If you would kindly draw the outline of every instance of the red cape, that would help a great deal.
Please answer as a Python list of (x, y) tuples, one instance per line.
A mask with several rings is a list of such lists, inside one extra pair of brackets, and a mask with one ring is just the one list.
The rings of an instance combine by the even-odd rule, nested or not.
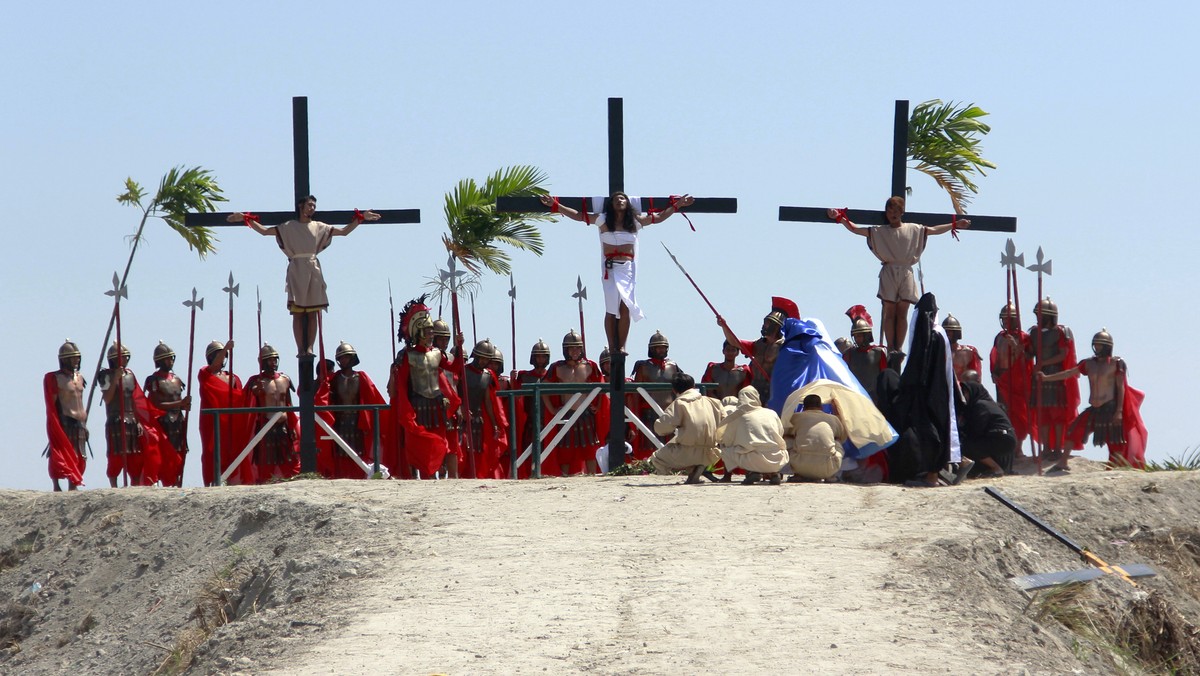
[[(1018, 338), (1023, 355), (1019, 361), (1015, 361), (1010, 369), (997, 377), (993, 374), (993, 381), (999, 398), (1003, 401), (1011, 423), (1019, 440), (1029, 437), (1032, 432), (1030, 409), (1030, 392), (1033, 361), (1026, 356), (1032, 351), (1031, 337), (1025, 332), (1020, 330)], [(999, 360), (999, 350), (996, 344), (1005, 333), (1001, 332), (997, 336), (989, 355), (990, 372), (995, 374)]]
[(56, 405), (58, 388), (56, 377), (57, 371), (52, 371), (44, 376), (43, 385), (47, 419), (46, 423), (49, 442), (49, 474), (52, 479), (65, 479), (78, 486), (83, 486), (83, 472), (86, 465), (86, 458), (77, 453), (59, 422), (58, 410)]
[[(561, 464), (568, 464), (570, 473), (578, 473), (584, 471), (586, 461), (594, 461), (598, 445), (585, 448), (566, 446), (565, 439), (554, 449), (558, 456), (551, 455), (549, 464), (543, 464), (542, 471), (543, 476), (558, 476)], [(608, 403), (608, 398), (601, 394), (596, 397), (590, 406), (595, 415), (595, 423), (598, 436), (602, 443), (606, 436), (612, 408)], [(591, 366), (591, 375), (585, 383), (605, 383), (603, 374), (598, 364), (588, 359), (582, 360)], [(557, 366), (561, 361), (549, 366), (545, 382), (563, 383), (557, 376)], [(551, 395), (556, 406), (560, 407), (568, 400), (570, 395)], [(552, 419), (547, 410), (546, 422)], [(548, 442), (553, 438), (553, 434), (546, 438)]]
[[(345, 455), (345, 451), (331, 440), (319, 440), (318, 445), (318, 469), (325, 477), (360, 479), (364, 478), (362, 471), (352, 460)], [(369, 466), (373, 464), (372, 450), (374, 442), (374, 429), (372, 412), (365, 410), (358, 413), (357, 427), (362, 433), (365, 446), (365, 454), (362, 458)], [(357, 371), (360, 381), (358, 404), (382, 404), (386, 402), (374, 383), (365, 372)], [(314, 402), (316, 406), (329, 405), (333, 379), (337, 376), (335, 371), (323, 378), (317, 390)], [(325, 411), (318, 414), (332, 427), (334, 417), (332, 412)], [(387, 429), (382, 415), (386, 411), (380, 411), (381, 441), (381, 453), (383, 448), (382, 431)], [(319, 433), (318, 438), (325, 436)]]
[[(402, 353), (401, 357), (393, 368), (393, 379), (395, 391), (390, 410), (396, 422), (403, 431), (404, 441), (400, 454), (404, 462), (420, 471), (423, 478), (432, 477), (440, 468), (449, 448), (445, 434), (425, 429), (417, 423), (415, 412), (408, 397), (408, 388), (410, 369), (406, 354)], [(448, 401), (447, 412), (457, 411), (462, 401), (449, 383), (444, 373), (438, 372), (440, 393)]]
[[(254, 483), (262, 484), (274, 477), (290, 478), (300, 473), (300, 438), (298, 414), (294, 411), (288, 411), (284, 422), (277, 422), (276, 425), (285, 424), (292, 430), (292, 445), (293, 461), (282, 464), (265, 464), (261, 465), (253, 463), (254, 451), (249, 454), (239, 467), (252, 466)], [(247, 380), (243, 395), (244, 396), (243, 407), (265, 406), (259, 402), (254, 390), (255, 383), (262, 379), (260, 374), (256, 374)], [(273, 414), (258, 414), (250, 416), (251, 423), (248, 432), (248, 438), (252, 438), (257, 432), (260, 420), (264, 426)]]
[[(494, 415), (488, 411), (488, 407), (482, 407), (483, 429), (481, 434), (483, 447), (478, 455), (478, 464), (475, 478), (488, 479), (503, 479), (503, 469), (499, 464), (500, 458), (507, 448), (507, 438), (508, 420), (496, 389), (497, 377), (490, 369), (482, 369), (491, 374), (491, 385), (483, 395), (490, 403)], [(468, 364), (466, 367), (481, 372)]]
[[(232, 397), (229, 384), (221, 381), (205, 367), (198, 372), (201, 411), (212, 408), (242, 407), (244, 398), (241, 382), (235, 375), (231, 376), (233, 382)], [(220, 473), (224, 473), (238, 453), (244, 448), (249, 438), (248, 434), (249, 416), (242, 414), (223, 414), (221, 418), (220, 435)], [(215, 416), (201, 414), (199, 428), (202, 444), (202, 470), (204, 485), (212, 485), (214, 481), (214, 428)], [(229, 479), (232, 484), (253, 484), (252, 468), (248, 462), (244, 462)]]

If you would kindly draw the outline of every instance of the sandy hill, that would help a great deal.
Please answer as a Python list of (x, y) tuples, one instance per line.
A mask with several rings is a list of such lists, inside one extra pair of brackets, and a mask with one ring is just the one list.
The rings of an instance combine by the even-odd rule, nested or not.
[(301, 481), (258, 488), (93, 490), (74, 494), (0, 492), (0, 672), (20, 674), (281, 673), (295, 674), (570, 673), (1137, 673), (1196, 669), (1200, 604), (1200, 473), (1077, 472), (1064, 478), (1008, 477), (990, 483), (1108, 561), (1152, 563), (1162, 574), (1135, 589), (1114, 578), (1028, 598), (1007, 577), (1081, 566), (1068, 550), (983, 493), (981, 481), (941, 490), (831, 485), (680, 485), (677, 477), (575, 478), (517, 482)]

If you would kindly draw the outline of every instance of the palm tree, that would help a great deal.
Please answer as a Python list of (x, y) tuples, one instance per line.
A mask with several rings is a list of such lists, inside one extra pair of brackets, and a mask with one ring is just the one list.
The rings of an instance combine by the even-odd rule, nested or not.
[[(161, 218), (186, 241), (190, 249), (196, 251), (201, 259), (215, 251), (217, 239), (211, 229), (206, 227), (187, 228), (184, 224), (184, 216), (190, 212), (209, 212), (215, 210), (215, 204), (226, 200), (215, 178), (210, 171), (197, 167), (174, 167), (162, 177), (157, 191), (150, 202), (143, 204), (146, 193), (145, 189), (130, 177), (126, 179), (124, 192), (116, 197), (118, 203), (134, 206), (142, 210), (143, 214), (136, 232), (132, 237), (132, 247), (120, 283), (120, 288), (125, 286), (138, 247), (143, 238), (144, 227), (151, 218)], [(114, 327), (115, 312), (111, 317), (101, 349), (96, 371), (102, 367), (106, 348)], [(89, 411), (95, 387), (95, 378), (88, 398), (87, 407)]]
[(910, 116), (907, 135), (907, 159), (918, 163), (913, 168), (929, 176), (948, 193), (956, 213), (964, 214), (973, 194), (978, 194), (978, 189), (972, 178), (975, 173), (986, 176), (984, 169), (995, 169), (996, 165), (982, 157), (979, 146), (980, 138), (990, 132), (990, 126), (980, 120), (989, 114), (972, 103), (959, 107), (954, 102), (946, 103), (936, 99), (918, 104)]

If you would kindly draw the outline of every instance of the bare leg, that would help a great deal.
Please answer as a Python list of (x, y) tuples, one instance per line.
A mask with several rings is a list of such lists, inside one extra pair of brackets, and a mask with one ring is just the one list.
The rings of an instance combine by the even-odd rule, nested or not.
[(622, 303), (619, 308), (620, 314), (616, 319), (619, 346), (617, 350), (623, 354), (628, 354), (625, 349), (631, 321), (628, 307)]
[(889, 342), (889, 348), (896, 351), (901, 351), (904, 347), (908, 329), (908, 318), (911, 305), (908, 301), (898, 301), (892, 304), (893, 320), (893, 332), (895, 337), (895, 341), (894, 345)]
[(110, 486), (113, 488), (117, 488), (118, 487), (117, 478), (115, 477), (111, 477), (109, 478), (110, 482)]
[(293, 314), (293, 332), (297, 347), (298, 354), (303, 355), (313, 354), (312, 349), (315, 342), (317, 331), (317, 321), (313, 313), (306, 312), (302, 313)]
[(461, 478), (459, 473), (458, 458), (456, 454), (452, 453), (446, 455), (444, 463), (448, 478), (458, 479)]
[(569, 464), (560, 464), (560, 471), (562, 477), (567, 477), (571, 476)]
[(68, 482), (68, 491), (74, 491), (78, 490), (79, 485), (73, 482), (69, 481)]
[(617, 316), (606, 312), (604, 320), (606, 338), (610, 352), (617, 352), (617, 345), (618, 341), (617, 336)]
[(589, 460), (585, 462), (586, 470), (587, 475), (595, 475), (597, 472), (597, 466), (595, 460)]
[(62, 492), (62, 488), (61, 487), (58, 479), (53, 479), (53, 491), (56, 492)]
[(889, 351), (893, 351), (900, 348), (895, 347), (895, 332), (894, 319), (896, 312), (896, 302), (892, 301), (883, 301), (882, 306), (882, 316), (883, 338)]

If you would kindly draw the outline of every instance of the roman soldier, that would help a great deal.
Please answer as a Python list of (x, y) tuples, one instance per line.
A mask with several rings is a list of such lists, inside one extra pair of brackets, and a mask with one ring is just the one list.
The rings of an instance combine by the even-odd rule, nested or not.
[(716, 383), (717, 387), (708, 389), (705, 394), (720, 401), (729, 396), (736, 397), (741, 389), (751, 384), (752, 378), (749, 366), (737, 364), (736, 359), (740, 351), (739, 346), (724, 340), (722, 347), (723, 361), (709, 363), (701, 379), (703, 383)]
[[(402, 311), (399, 332), (405, 346), (392, 370), (388, 386), (393, 415), (404, 431), (403, 457), (414, 478), (435, 476), (450, 450), (447, 431), (447, 421), (450, 414), (458, 411), (461, 400), (446, 376), (456, 358), (433, 345), (434, 323), (424, 302), (424, 295), (407, 303)], [(461, 348), (463, 338), (461, 332), (455, 338), (455, 346)]]
[(161, 340), (152, 353), (157, 370), (147, 377), (143, 386), (146, 396), (154, 406), (163, 411), (163, 415), (158, 418), (159, 426), (163, 430), (167, 444), (159, 445), (162, 452), (160, 478), (164, 486), (182, 486), (183, 459), (188, 452), (185, 412), (191, 408), (191, 397), (183, 395), (184, 383), (172, 370), (176, 357), (175, 352)]
[(887, 350), (881, 345), (872, 344), (874, 333), (871, 316), (863, 305), (855, 305), (847, 310), (846, 314), (852, 321), (851, 336), (853, 345), (841, 353), (851, 372), (870, 396), (872, 401), (876, 401), (879, 376), (888, 367)]
[[(529, 361), (531, 369), (517, 371), (513, 385), (514, 389), (524, 389), (534, 383), (540, 383), (547, 378), (550, 359), (550, 348), (540, 337), (531, 349)], [(520, 455), (532, 444), (534, 431), (542, 426), (535, 424), (535, 411), (533, 396), (521, 395), (517, 407), (517, 419), (515, 423), (519, 432), (518, 440), (519, 448), (515, 450)], [(522, 467), (520, 471), (519, 477), (526, 478), (530, 475), (528, 467)]]
[[(285, 418), (272, 425), (255, 447), (252, 454), (255, 479), (256, 483), (263, 483), (272, 478), (290, 478), (300, 473), (298, 417), (294, 411), (287, 411)], [(245, 403), (247, 407), (292, 407), (291, 392), (294, 388), (291, 379), (286, 375), (278, 371), (279, 353), (269, 344), (264, 343), (259, 353), (260, 372), (248, 379), (245, 389)], [(273, 413), (257, 414), (253, 431), (258, 434), (274, 415)]]
[(976, 347), (960, 342), (962, 338), (962, 327), (960, 321), (949, 313), (941, 325), (946, 333), (950, 342), (954, 373), (957, 380), (961, 381), (966, 371), (973, 371), (976, 375), (982, 371), (982, 359)]
[[(221, 414), (219, 429), (216, 424), (218, 416), (202, 413), (206, 409), (243, 407), (245, 397), (241, 380), (235, 375), (224, 369), (228, 355), (235, 345), (232, 339), (227, 345), (214, 339), (206, 346), (205, 355), (207, 364), (199, 372), (201, 418), (199, 428), (202, 444), (202, 473), (205, 486), (214, 486), (218, 475), (223, 475), (246, 444), (248, 423), (247, 416), (240, 414)], [(253, 483), (253, 471), (250, 463), (244, 461), (227, 480), (222, 482), (235, 485)], [(217, 434), (218, 430), (220, 443), (220, 466), (216, 468)]]
[(499, 461), (505, 446), (504, 440), (507, 432), (507, 420), (497, 393), (497, 377), (491, 367), (497, 351), (489, 339), (478, 342), (473, 348), (470, 361), (465, 369), (466, 392), (468, 397), (471, 419), (469, 430), (471, 437), (470, 448), (475, 458), (475, 476), (470, 478), (497, 479), (503, 476)]
[(733, 344), (738, 344), (742, 353), (751, 359), (751, 383), (760, 393), (761, 401), (765, 402), (770, 399), (770, 389), (771, 373), (783, 342), (783, 327), (786, 319), (800, 319), (799, 307), (792, 301), (781, 297), (772, 297), (771, 311), (764, 317), (759, 338), (753, 341), (739, 340), (728, 327), (723, 317), (718, 316), (717, 320), (724, 332), (726, 340)]
[[(563, 477), (571, 474), (573, 468), (583, 467), (590, 475), (596, 472), (595, 453), (600, 444), (603, 427), (598, 421), (598, 413), (600, 409), (599, 396), (584, 409), (557, 447), (557, 464)], [(569, 383), (603, 383), (599, 365), (583, 356), (583, 342), (580, 335), (572, 329), (562, 340), (563, 359), (550, 366), (546, 382)], [(570, 395), (544, 395), (548, 415), (553, 416), (565, 405)], [(575, 404), (571, 411), (578, 411), (581, 401)], [(562, 420), (568, 420), (574, 413), (568, 413)]]
[(46, 424), (49, 441), (48, 456), (49, 473), (55, 491), (61, 491), (60, 479), (68, 480), (68, 490), (74, 490), (83, 485), (83, 474), (85, 470), (88, 435), (86, 424), (87, 412), (83, 399), (83, 392), (86, 388), (86, 381), (79, 372), (81, 354), (75, 342), (68, 340), (59, 348), (58, 357), (59, 369), (45, 374), (43, 381), (43, 390), (46, 409)]
[[(515, 389), (513, 381), (505, 370), (505, 361), (503, 353), (498, 346), (494, 345), (494, 356), (491, 362), (491, 368), (497, 379), (496, 388), (497, 392), (509, 391)], [(510, 431), (517, 421), (508, 420), (508, 429), (501, 440), (502, 446), (499, 459), (499, 468), (502, 478), (508, 478), (511, 462)], [(511, 411), (510, 406), (507, 399), (500, 399), (502, 409), (506, 419)]]
[[(467, 461), (461, 421), (461, 410), (457, 408), (447, 412), (446, 435), (449, 451), (444, 460), (441, 470), (443, 477), (460, 478), (462, 468), (467, 466)], [(460, 357), (457, 348), (450, 348), (451, 334), (449, 324), (439, 317), (433, 323), (433, 346), (445, 354), (451, 354), (456, 358)], [(459, 375), (457, 369), (446, 369), (444, 373), (454, 392), (459, 393)]]
[(127, 347), (114, 343), (107, 351), (108, 368), (100, 371), (97, 376), (106, 408), (106, 436), (108, 461), (107, 474), (111, 487), (117, 487), (117, 477), (124, 473), (132, 485), (152, 485), (157, 482), (160, 462), (158, 444), (161, 434), (156, 423), (161, 411), (149, 404), (137, 383), (136, 376), (127, 367), (131, 354)]
[[(354, 369), (361, 362), (354, 347), (342, 340), (334, 353), (338, 370), (327, 376), (323, 387), (317, 394), (317, 398), (325, 398), (333, 405), (385, 404), (382, 396), (373, 382), (366, 373)], [(332, 413), (332, 429), (366, 465), (374, 467), (374, 418), (369, 410), (353, 411), (336, 411)], [(327, 448), (326, 475), (335, 478), (363, 479), (364, 474), (359, 465), (345, 455), (345, 450), (335, 444)]]
[[(1081, 360), (1076, 367), (1048, 376), (1038, 375), (1043, 383), (1077, 378), (1080, 374), (1087, 376), (1089, 383), (1089, 406), (1074, 419), (1067, 431), (1068, 442), (1067, 449), (1080, 449), (1090, 434), (1094, 446), (1107, 446), (1109, 451), (1108, 468), (1123, 467), (1144, 468), (1144, 456), (1147, 432), (1139, 410), (1145, 395), (1128, 384), (1126, 363), (1120, 358), (1113, 356), (1113, 338), (1105, 328), (1094, 335), (1092, 343), (1094, 356)], [(1059, 468), (1065, 467), (1067, 459), (1066, 454), (1059, 462)]]
[[(651, 336), (648, 345), (648, 359), (640, 360), (635, 363), (631, 373), (633, 383), (672, 383), (676, 374), (680, 372), (678, 365), (668, 358), (669, 342), (661, 332), (657, 331)], [(634, 410), (647, 428), (652, 429), (660, 414), (639, 395)], [(647, 439), (639, 435), (634, 444), (634, 454), (637, 459), (647, 459), (655, 450), (655, 446)], [(675, 398), (673, 391), (656, 391), (648, 393), (661, 409), (669, 405)], [(668, 437), (659, 437), (659, 441), (666, 442)]]
[[(1055, 463), (1054, 469), (1066, 470), (1069, 453), (1066, 449), (1065, 429), (1076, 417), (1080, 399), (1077, 379), (1062, 379), (1043, 380), (1041, 386), (1033, 388), (1031, 395), (1037, 439), (1043, 443), (1048, 460)], [(1069, 370), (1076, 366), (1076, 351), (1072, 332), (1069, 328), (1058, 323), (1058, 306), (1048, 297), (1036, 303), (1035, 312), (1039, 324), (1030, 331), (1035, 351), (1034, 372), (1049, 376)]]
[(1029, 334), (1019, 328), (1019, 319), (1015, 305), (1008, 303), (1000, 310), (1001, 331), (996, 335), (989, 358), (991, 375), (997, 393), (997, 402), (1009, 417), (1018, 441), (1017, 450), (1019, 455), (1024, 440), (1031, 435), (1030, 400), (1030, 389), (1033, 348)]

